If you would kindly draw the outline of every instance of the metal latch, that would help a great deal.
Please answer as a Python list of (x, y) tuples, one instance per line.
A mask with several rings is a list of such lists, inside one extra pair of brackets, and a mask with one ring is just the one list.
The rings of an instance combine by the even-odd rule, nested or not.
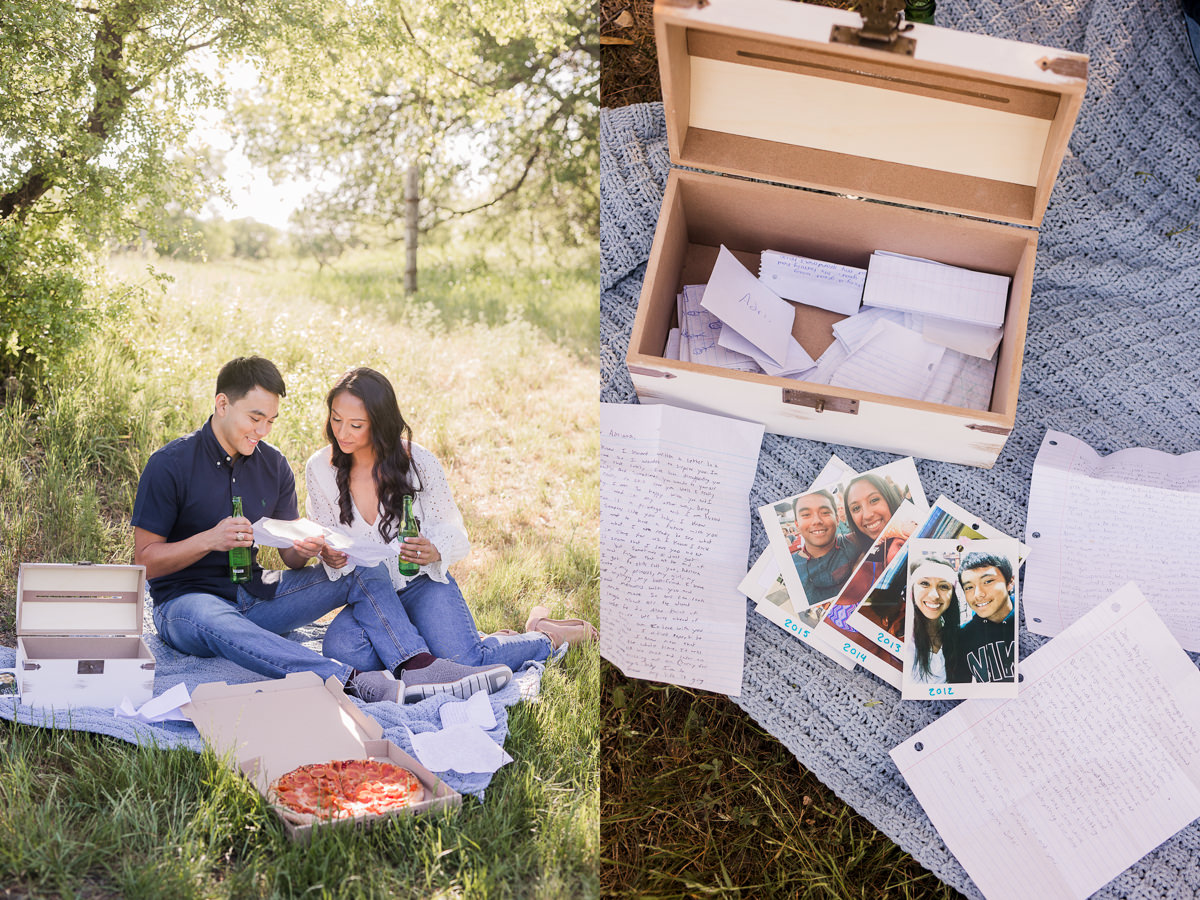
[(868, 47), (909, 56), (915, 55), (916, 40), (901, 33), (912, 28), (911, 23), (904, 23), (905, 0), (863, 0), (858, 5), (863, 25), (859, 28), (836, 25), (832, 27), (830, 42)]
[(826, 411), (857, 415), (860, 402), (856, 399), (822, 395), (793, 389), (784, 388), (783, 393), (783, 402), (793, 405), (812, 407), (818, 414)]
[(80, 659), (77, 665), (77, 674), (84, 675), (102, 674), (104, 670), (104, 660), (84, 660)]

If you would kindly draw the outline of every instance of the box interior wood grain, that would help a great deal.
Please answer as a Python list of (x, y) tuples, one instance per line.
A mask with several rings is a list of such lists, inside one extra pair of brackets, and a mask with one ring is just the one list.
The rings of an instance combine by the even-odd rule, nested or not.
[[(655, 22), (672, 167), (668, 181), (626, 358), (641, 402), (663, 402), (762, 422), (777, 433), (982, 466), (992, 466), (1014, 424), (1037, 246), (1037, 233), (1087, 84), (1085, 55), (916, 24), (904, 33), (908, 51), (841, 43), (837, 33), (860, 26), (859, 14), (780, 0), (711, 0), (705, 6), (656, 5)], [(684, 284), (705, 284), (722, 243), (756, 273), (760, 252), (769, 249), (865, 268), (873, 250), (899, 252), (1012, 278), (990, 409), (974, 410), (664, 359), (665, 339), (676, 318), (676, 295)], [(831, 343), (836, 314), (797, 304), (793, 333), (814, 359)]]

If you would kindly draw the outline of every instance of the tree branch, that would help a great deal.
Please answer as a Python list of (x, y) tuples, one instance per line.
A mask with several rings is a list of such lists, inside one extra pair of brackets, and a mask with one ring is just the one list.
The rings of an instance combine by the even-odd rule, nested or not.
[[(124, 55), (124, 43), (129, 34), (134, 18), (121, 23), (123, 8), (119, 7), (111, 15), (105, 14), (97, 26), (91, 77), (95, 92), (92, 108), (82, 126), (82, 134), (91, 138), (80, 152), (83, 161), (95, 157), (126, 109), (130, 95), (123, 81), (121, 66)], [(15, 214), (21, 217), (58, 182), (57, 171), (61, 163), (69, 160), (71, 153), (65, 148), (52, 158), (32, 165), (14, 188), (0, 196), (0, 219), (7, 219)]]

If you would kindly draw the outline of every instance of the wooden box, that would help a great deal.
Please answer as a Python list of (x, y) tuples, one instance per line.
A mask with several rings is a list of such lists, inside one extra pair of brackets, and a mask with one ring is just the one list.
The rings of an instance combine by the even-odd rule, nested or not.
[[(775, 433), (986, 467), (993, 465), (1015, 423), (1038, 232), (1085, 91), (1087, 56), (921, 24), (906, 26), (896, 46), (854, 41), (862, 21), (857, 13), (779, 0), (714, 0), (695, 6), (658, 3), (655, 24), (671, 160), (668, 180), (626, 359), (639, 398), (761, 422)], [(706, 282), (722, 243), (753, 271), (766, 248), (866, 269), (871, 252), (885, 249), (1012, 278), (990, 409), (978, 410), (904, 399), (663, 358), (665, 343), (676, 316), (676, 295), (683, 285)], [(815, 360), (832, 342), (836, 314), (797, 304), (793, 333)]]
[(127, 696), (136, 708), (153, 697), (155, 659), (142, 637), (145, 571), (142, 566), (79, 564), (22, 564), (19, 569), (16, 605), (17, 654), (16, 665), (21, 703), (35, 707), (64, 709), (77, 706), (116, 707)]
[(324, 682), (314, 672), (291, 673), (286, 678), (232, 685), (216, 682), (197, 685), (183, 711), (194, 723), (207, 743), (252, 783), (270, 801), (270, 786), (277, 778), (301, 765), (335, 760), (372, 758), (392, 762), (415, 773), (425, 792), (421, 800), (405, 808), (387, 813), (301, 824), (290, 821), (286, 812), (273, 805), (289, 838), (299, 841), (310, 841), (314, 827), (341, 827), (370, 824), (391, 817), (461, 806), (461, 795), (404, 750), (384, 738), (382, 725), (362, 711), (345, 695), (341, 682), (332, 677)]

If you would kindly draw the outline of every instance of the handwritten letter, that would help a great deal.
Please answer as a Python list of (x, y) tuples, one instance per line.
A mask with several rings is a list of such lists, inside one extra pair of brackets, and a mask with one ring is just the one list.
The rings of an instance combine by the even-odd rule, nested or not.
[(1197, 523), (1200, 519), (1200, 451), (1177, 456), (1150, 449), (1132, 447), (1101, 458), (1091, 447), (1068, 434), (1048, 430), (1034, 463), (1025, 540), (1031, 549), (1024, 582), (1026, 627), (1036, 633), (1054, 636), (1127, 579), (1134, 577), (1179, 643), (1187, 650), (1200, 651), (1200, 622), (1193, 591), (1181, 583), (1195, 556)]
[(787, 360), (796, 310), (765, 286), (726, 248), (722, 245), (701, 302), (706, 309), (760, 350), (777, 366), (783, 366)]
[(601, 654), (628, 676), (695, 687), (735, 696), (740, 693), (745, 639), (746, 605), (738, 586), (745, 573), (750, 537), (749, 494), (756, 470), (764, 426), (661, 405), (601, 404)]
[(891, 756), (950, 850), (989, 900), (1023, 900), (1030, 897), (1085, 898), (1200, 815), (1200, 673), (1135, 586), (1129, 583), (1021, 663), (1022, 681), (1016, 700), (974, 700), (959, 706), (891, 751)]

